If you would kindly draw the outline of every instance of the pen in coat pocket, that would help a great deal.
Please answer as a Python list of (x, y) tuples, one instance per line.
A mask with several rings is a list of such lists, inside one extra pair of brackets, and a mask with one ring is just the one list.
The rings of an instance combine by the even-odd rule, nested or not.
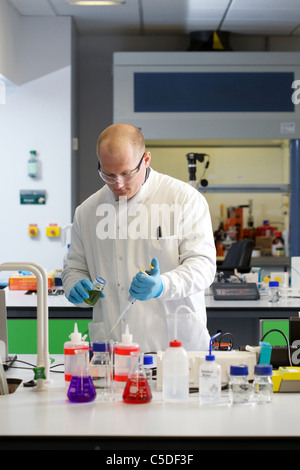
[(161, 238), (162, 235), (161, 230), (161, 226), (158, 226), (157, 229), (157, 240)]

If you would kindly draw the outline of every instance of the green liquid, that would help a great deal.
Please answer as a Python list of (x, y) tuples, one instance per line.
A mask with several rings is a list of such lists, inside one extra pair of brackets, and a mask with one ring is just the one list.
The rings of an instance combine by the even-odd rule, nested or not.
[(84, 299), (84, 302), (89, 305), (94, 306), (98, 300), (101, 294), (101, 291), (97, 290), (90, 290), (89, 293), (89, 297), (88, 299)]

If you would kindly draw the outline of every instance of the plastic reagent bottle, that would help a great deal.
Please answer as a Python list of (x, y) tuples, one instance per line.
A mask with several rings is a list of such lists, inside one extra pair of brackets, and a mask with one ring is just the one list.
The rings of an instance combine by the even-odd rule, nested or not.
[(170, 347), (165, 352), (162, 359), (163, 381), (162, 385), (163, 387), (163, 399), (167, 402), (179, 402), (188, 400), (189, 392), (189, 359), (186, 350), (182, 347), (182, 343), (177, 340), (170, 341)]
[(280, 302), (279, 301), (280, 296), (279, 291), (279, 282), (277, 281), (270, 281), (269, 284), (269, 294), (268, 292), (269, 298), (269, 302), (274, 303)]
[(221, 366), (215, 362), (215, 357), (212, 353), (212, 343), (215, 338), (221, 335), (219, 331), (218, 333), (211, 337), (210, 341), (209, 350), (209, 354), (205, 356), (205, 362), (201, 363), (199, 369), (199, 397), (201, 402), (205, 403), (216, 402), (220, 401), (221, 395)]
[(234, 365), (230, 367), (229, 393), (229, 402), (232, 404), (237, 404), (248, 403), (250, 396), (250, 385), (248, 379), (248, 365)]
[(201, 363), (199, 369), (199, 396), (201, 402), (206, 403), (219, 402), (221, 397), (221, 366), (215, 362), (215, 356), (211, 354), (205, 356), (205, 362)]
[(74, 328), (74, 332), (69, 335), (70, 341), (64, 342), (64, 354), (65, 376), (65, 381), (68, 386), (76, 369), (76, 363), (77, 359), (76, 355), (76, 351), (84, 351), (88, 359), (89, 356), (89, 344), (86, 340), (84, 342), (85, 336), (83, 338), (81, 334), (82, 333), (78, 332), (78, 327), (76, 322)]
[(99, 299), (105, 286), (106, 282), (104, 279), (99, 276), (97, 276), (94, 280), (92, 285), (92, 289), (89, 292), (89, 298), (84, 300), (85, 303), (91, 306), (94, 306)]
[(272, 364), (256, 364), (254, 368), (254, 377), (253, 386), (254, 400), (258, 403), (268, 403), (272, 401), (273, 390), (272, 371)]
[(129, 328), (127, 324), (126, 327), (125, 332), (122, 336), (122, 342), (115, 345), (114, 353), (115, 365), (115, 372), (114, 376), (115, 382), (118, 382), (125, 386), (131, 366), (131, 352), (139, 352), (140, 348), (138, 344), (132, 341), (132, 336), (129, 332)]
[(282, 237), (282, 232), (275, 232), (275, 237), (272, 243), (272, 256), (278, 257), (280, 256), (284, 256), (284, 240)]

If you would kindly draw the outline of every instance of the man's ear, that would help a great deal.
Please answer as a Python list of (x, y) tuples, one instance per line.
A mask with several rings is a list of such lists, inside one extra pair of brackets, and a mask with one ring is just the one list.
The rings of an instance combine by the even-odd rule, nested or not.
[(147, 167), (150, 165), (151, 158), (151, 154), (150, 152), (146, 152), (145, 155), (144, 160), (146, 168)]

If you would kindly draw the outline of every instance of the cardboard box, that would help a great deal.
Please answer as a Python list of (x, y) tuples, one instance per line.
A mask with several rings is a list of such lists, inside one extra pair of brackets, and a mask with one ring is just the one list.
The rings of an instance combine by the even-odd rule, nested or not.
[(272, 242), (274, 237), (266, 236), (257, 236), (255, 239), (255, 246), (256, 248), (265, 249), (271, 249), (272, 247)]
[[(30, 274), (14, 273), (16, 274), (12, 274), (9, 278), (9, 289), (12, 290), (17, 290), (36, 291), (37, 289), (37, 280), (35, 276), (31, 274)], [(48, 289), (52, 289), (54, 287), (55, 283), (55, 278), (54, 273), (47, 273), (48, 281)]]

